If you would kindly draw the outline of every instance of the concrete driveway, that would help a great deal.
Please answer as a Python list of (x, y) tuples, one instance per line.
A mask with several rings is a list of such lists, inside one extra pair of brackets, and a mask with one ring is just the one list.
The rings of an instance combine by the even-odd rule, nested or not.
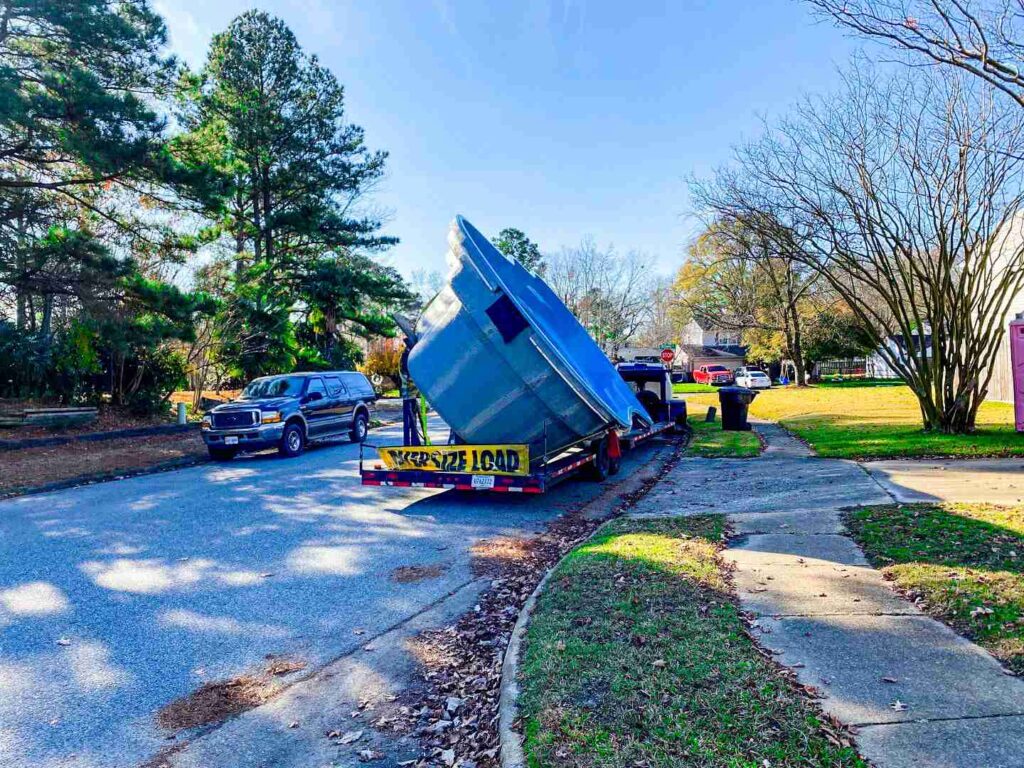
[(969, 503), (974, 502), (1012, 505), (1024, 503), (1024, 458), (1007, 458), (1003, 459), (945, 459), (895, 460), (866, 462), (862, 465), (875, 480), (898, 501), (903, 503), (944, 501)]
[[(61, 766), (117, 768), (136, 765), (167, 747), (169, 734), (153, 721), (157, 710), (204, 684), (265, 667), (271, 654), (303, 661), (305, 676), (404, 626), (446, 621), (474, 600), (469, 548), (480, 538), (533, 531), (561, 512), (601, 493), (596, 483), (569, 482), (543, 497), (474, 496), (416, 490), (362, 488), (357, 475), (358, 446), (341, 443), (315, 449), (295, 461), (268, 455), (0, 502), (0, 767)], [(427, 578), (395, 582), (395, 569), (405, 566), (436, 566)], [(401, 430), (391, 428), (372, 433), (370, 441), (398, 442)], [(620, 478), (645, 457), (643, 449), (630, 456)]]

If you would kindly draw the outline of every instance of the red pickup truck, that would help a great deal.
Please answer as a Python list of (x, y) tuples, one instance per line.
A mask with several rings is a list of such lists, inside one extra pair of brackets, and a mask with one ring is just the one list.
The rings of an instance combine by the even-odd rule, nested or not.
[(733, 375), (731, 371), (725, 367), (720, 365), (703, 365), (693, 372), (693, 378), (696, 383), (712, 385), (726, 385), (731, 383), (733, 379)]

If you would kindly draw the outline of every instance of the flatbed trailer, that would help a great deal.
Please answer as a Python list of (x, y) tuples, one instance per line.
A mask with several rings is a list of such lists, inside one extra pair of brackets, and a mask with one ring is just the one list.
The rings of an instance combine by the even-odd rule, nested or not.
[[(387, 453), (394, 462), (394, 455), (399, 454), (415, 466), (389, 467), (377, 461), (372, 468), (365, 467), (364, 446), (360, 447), (360, 473), (362, 485), (539, 494), (573, 475), (586, 474), (599, 481), (618, 472), (622, 453), (656, 436), (672, 430), (680, 431), (688, 428), (686, 402), (673, 398), (670, 373), (664, 365), (620, 364), (615, 369), (633, 387), (654, 422), (648, 426), (624, 430), (608, 426), (550, 454), (544, 444), (540, 457), (533, 459), (526, 445), (480, 446), (452, 443), (439, 446), (424, 446), (418, 421), (419, 401), (408, 397), (403, 404), (403, 446), (363, 445)], [(495, 465), (487, 460), (477, 461), (482, 456), (494, 456), (504, 452), (518, 464), (514, 470), (507, 464), (498, 471), (491, 471)], [(467, 471), (449, 471), (454, 465)]]
[[(575, 475), (588, 472), (597, 479), (617, 472), (622, 450), (628, 450), (656, 436), (675, 429), (680, 425), (674, 421), (656, 422), (649, 427), (620, 432), (613, 430), (593, 435), (547, 460), (542, 460), (526, 474), (516, 475), (494, 474), (475, 472), (443, 472), (413, 469), (391, 469), (377, 463), (373, 468), (365, 468), (363, 451), (360, 452), (360, 472), (362, 485), (446, 489), (538, 494)], [(474, 446), (460, 446), (470, 449)]]

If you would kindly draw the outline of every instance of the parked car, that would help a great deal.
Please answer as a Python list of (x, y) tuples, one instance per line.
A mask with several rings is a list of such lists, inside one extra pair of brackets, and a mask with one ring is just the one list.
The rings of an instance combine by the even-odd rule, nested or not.
[(363, 374), (350, 371), (301, 373), (257, 378), (246, 386), (237, 400), (217, 406), (205, 415), (201, 427), (201, 433), (211, 457), (217, 460), (229, 460), (239, 452), (277, 447), (282, 456), (298, 456), (310, 442), (347, 434), (357, 443), (365, 440), (373, 406), (377, 398), (372, 386)]
[(732, 383), (733, 379), (733, 374), (729, 369), (721, 365), (703, 365), (693, 372), (693, 378), (696, 383), (711, 385), (727, 385)]
[(736, 385), (752, 389), (770, 389), (772, 385), (770, 377), (765, 373), (757, 369), (746, 367), (741, 367), (735, 371), (735, 375), (734, 379)]

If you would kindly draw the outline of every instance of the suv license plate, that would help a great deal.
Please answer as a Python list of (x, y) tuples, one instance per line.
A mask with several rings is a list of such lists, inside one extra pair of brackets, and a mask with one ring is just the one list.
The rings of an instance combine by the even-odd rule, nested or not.
[(495, 477), (492, 475), (473, 475), (471, 479), (471, 487), (475, 490), (482, 490), (493, 489), (495, 484)]
[(235, 436), (227, 436), (223, 439), (226, 445), (234, 445), (238, 444), (239, 437)]

